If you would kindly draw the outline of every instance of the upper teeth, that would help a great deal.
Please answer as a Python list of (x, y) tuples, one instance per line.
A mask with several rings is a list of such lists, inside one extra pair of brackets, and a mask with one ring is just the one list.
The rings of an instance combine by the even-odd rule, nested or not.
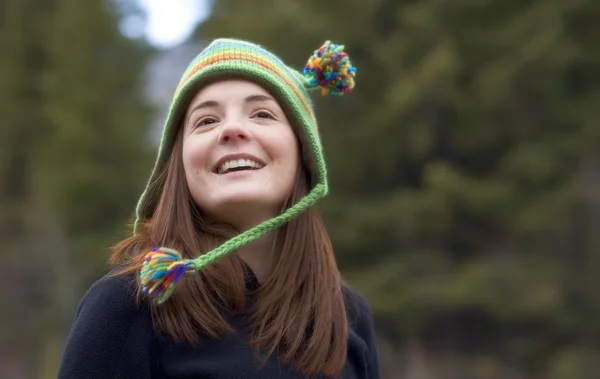
[(218, 168), (218, 173), (221, 174), (235, 168), (245, 167), (249, 168), (256, 169), (262, 168), (263, 165), (255, 161), (248, 159), (240, 159), (236, 160), (231, 160), (223, 162)]

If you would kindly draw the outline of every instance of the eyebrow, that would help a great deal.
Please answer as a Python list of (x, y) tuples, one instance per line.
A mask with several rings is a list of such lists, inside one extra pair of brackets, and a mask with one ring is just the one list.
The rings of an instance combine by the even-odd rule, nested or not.
[(271, 101), (277, 103), (275, 99), (269, 96), (263, 95), (251, 95), (247, 97), (243, 100), (247, 103), (254, 102), (258, 102)]
[[(212, 100), (208, 100), (199, 103), (192, 108), (189, 112), (186, 122), (187, 123), (192, 114), (196, 111), (201, 109), (208, 108), (214, 108), (219, 106), (219, 102)], [(275, 99), (269, 96), (257, 94), (258, 95), (251, 95), (247, 96), (244, 100), (245, 103), (249, 103), (260, 102), (271, 101), (277, 103)]]

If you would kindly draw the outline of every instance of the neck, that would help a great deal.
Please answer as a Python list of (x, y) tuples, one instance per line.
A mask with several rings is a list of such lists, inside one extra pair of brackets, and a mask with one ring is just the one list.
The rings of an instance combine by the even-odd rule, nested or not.
[(241, 248), (237, 252), (238, 256), (251, 268), (259, 283), (263, 282), (270, 276), (272, 268), (272, 261), (274, 237), (274, 231), (257, 240)]
[[(238, 249), (237, 252), (238, 256), (249, 266), (259, 283), (263, 282), (270, 276), (272, 268), (273, 248), (276, 232), (271, 231), (259, 239), (248, 244)], [(230, 212), (228, 217), (225, 222), (233, 226), (237, 233), (242, 233), (254, 227), (264, 221), (272, 218), (278, 213), (274, 212), (265, 212), (264, 210), (238, 209), (234, 212)]]

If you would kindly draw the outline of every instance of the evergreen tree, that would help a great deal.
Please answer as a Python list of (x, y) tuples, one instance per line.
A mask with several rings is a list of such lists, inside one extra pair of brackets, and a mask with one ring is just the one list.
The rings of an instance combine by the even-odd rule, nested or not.
[[(140, 42), (127, 39), (119, 33), (120, 16), (114, 2), (99, 0), (82, 1), (62, 0), (35, 1), (29, 0), (5, 0), (0, 3), (0, 42), (3, 52), (0, 62), (0, 240), (2, 244), (3, 266), (0, 284), (3, 300), (0, 350), (12, 353), (0, 359), (0, 377), (38, 378), (45, 369), (55, 370), (63, 343), (52, 338), (63, 335), (70, 324), (76, 303), (89, 284), (106, 270), (109, 246), (122, 236), (123, 227), (132, 217), (134, 207), (152, 163), (153, 146), (147, 129), (153, 113), (142, 94), (146, 62), (152, 52)], [(43, 366), (41, 359), (46, 359), (50, 367)]]
[(33, 154), (42, 142), (40, 134), (43, 130), (43, 116), (39, 111), (40, 106), (39, 71), (43, 64), (40, 53), (42, 48), (40, 33), (46, 12), (52, 5), (51, 0), (40, 5), (33, 1), (5, 0), (0, 5), (0, 42), (3, 52), (0, 62), (0, 236), (3, 264), (0, 273), (0, 292), (3, 302), (0, 312), (0, 350), (12, 354), (3, 354), (0, 360), (0, 378), (15, 375), (28, 378), (33, 378), (37, 356), (36, 337), (40, 331), (39, 316), (50, 304), (46, 301), (45, 285), (49, 276), (44, 266), (43, 259), (36, 250), (38, 233), (35, 223), (36, 201), (32, 188), (34, 165)]
[(47, 38), (47, 50), (48, 64), (43, 73), (44, 109), (50, 126), (46, 146), (40, 154), (39, 176), (48, 197), (48, 201), (64, 224), (70, 246), (71, 256), (90, 269), (88, 280), (104, 270), (109, 244), (122, 237), (121, 231), (126, 222), (131, 220), (137, 198), (143, 189), (155, 148), (148, 129), (154, 113), (144, 99), (145, 64), (151, 52), (138, 42), (129, 40), (120, 34), (118, 26), (120, 19), (111, 2), (104, 1), (84, 2), (73, 0), (58, 0)]

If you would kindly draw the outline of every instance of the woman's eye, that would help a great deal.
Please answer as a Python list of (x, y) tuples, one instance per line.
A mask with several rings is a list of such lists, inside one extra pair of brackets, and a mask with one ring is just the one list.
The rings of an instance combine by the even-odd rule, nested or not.
[(218, 121), (214, 118), (210, 117), (206, 117), (204, 118), (203, 118), (197, 122), (196, 121), (195, 127), (199, 127), (215, 123)]
[(270, 112), (266, 111), (260, 111), (256, 113), (256, 117), (261, 118), (265, 118), (274, 119), (274, 117)]

